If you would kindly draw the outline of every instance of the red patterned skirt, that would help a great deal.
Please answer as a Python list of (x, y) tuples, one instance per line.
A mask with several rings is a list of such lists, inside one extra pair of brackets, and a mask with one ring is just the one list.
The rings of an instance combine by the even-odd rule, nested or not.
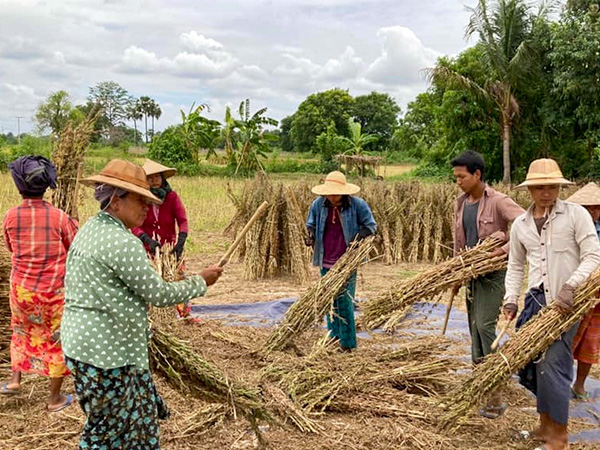
[(32, 292), (17, 284), (11, 283), (10, 299), (12, 336), (11, 343), (11, 365), (13, 371), (36, 374), (52, 378), (59, 378), (71, 374), (66, 366), (62, 350), (59, 331), (63, 312), (64, 300), (64, 290), (57, 293), (38, 293)]
[(600, 349), (600, 303), (590, 310), (582, 320), (575, 338), (573, 342), (573, 346), (574, 358), (581, 362), (589, 364), (597, 364), (599, 359)]

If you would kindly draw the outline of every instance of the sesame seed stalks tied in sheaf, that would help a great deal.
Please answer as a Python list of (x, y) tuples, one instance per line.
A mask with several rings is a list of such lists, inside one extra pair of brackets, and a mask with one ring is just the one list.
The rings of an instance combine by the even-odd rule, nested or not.
[(85, 120), (76, 126), (71, 120), (69, 121), (61, 133), (57, 144), (52, 153), (52, 160), (56, 167), (58, 179), (57, 182), (57, 188), (52, 195), (52, 204), (66, 213), (71, 217), (78, 218), (78, 200), (77, 195), (78, 177), (80, 170), (80, 165), (83, 164), (85, 151), (87, 148), (91, 137), (94, 132), (94, 126), (100, 114), (99, 108), (93, 108)]
[(375, 237), (371, 236), (359, 242), (354, 242), (326, 275), (321, 278), (314, 284), (288, 310), (282, 322), (269, 337), (265, 345), (265, 350), (269, 352), (283, 349), (313, 325), (320, 323), (324, 316), (332, 313), (333, 303), (337, 296), (344, 287), (348, 279), (364, 261), (374, 248)]
[(468, 412), (475, 407), (485, 403), (489, 396), (503, 386), (513, 374), (525, 367), (529, 362), (537, 358), (546, 351), (548, 347), (573, 326), (597, 303), (596, 293), (600, 287), (600, 270), (596, 270), (583, 285), (576, 290), (573, 309), (570, 313), (562, 316), (552, 305), (545, 307), (519, 330), (508, 342), (495, 353), (487, 356), (482, 363), (476, 366), (470, 376), (462, 383), (448, 393), (441, 402), (445, 410), (441, 417), (442, 423), (449, 428), (455, 428), (469, 421)]
[(432, 300), (438, 295), (458, 284), (462, 284), (474, 278), (496, 271), (505, 269), (507, 265), (506, 255), (490, 257), (489, 253), (505, 243), (500, 239), (491, 236), (478, 245), (463, 252), (459, 255), (427, 269), (412, 277), (397, 283), (384, 293), (377, 296), (365, 302), (362, 307), (363, 314), (359, 321), (365, 329), (374, 329), (382, 326), (387, 330), (392, 330), (397, 327), (415, 302), (426, 300)]

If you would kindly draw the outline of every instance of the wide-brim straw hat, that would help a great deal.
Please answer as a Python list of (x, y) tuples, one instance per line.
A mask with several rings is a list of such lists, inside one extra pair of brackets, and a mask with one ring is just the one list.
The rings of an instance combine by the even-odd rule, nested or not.
[(317, 185), (312, 188), (312, 193), (323, 196), (330, 195), (352, 195), (358, 193), (360, 190), (360, 186), (347, 182), (344, 173), (337, 171), (333, 171), (326, 176), (324, 183)]
[(574, 183), (565, 179), (556, 161), (548, 158), (534, 160), (530, 165), (526, 178), (524, 182), (517, 186), (517, 188), (523, 188), (531, 186), (550, 185), (572, 185)]
[(125, 160), (117, 159), (110, 160), (99, 174), (82, 179), (81, 183), (87, 186), (95, 187), (96, 185), (103, 184), (123, 189), (140, 195), (149, 201), (156, 204), (161, 204), (162, 202), (159, 198), (152, 194), (144, 171), (141, 166)]
[(167, 167), (154, 161), (147, 159), (142, 167), (147, 176), (158, 174), (162, 174), (165, 179), (171, 177), (175, 175), (178, 169)]
[(566, 201), (584, 206), (600, 206), (600, 187), (596, 183), (590, 182), (582, 188), (569, 197)]

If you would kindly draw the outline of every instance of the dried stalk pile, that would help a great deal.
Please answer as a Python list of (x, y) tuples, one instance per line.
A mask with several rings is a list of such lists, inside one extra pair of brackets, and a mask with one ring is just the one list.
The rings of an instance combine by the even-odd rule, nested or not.
[(56, 166), (58, 175), (57, 188), (52, 195), (52, 202), (54, 206), (65, 211), (70, 217), (78, 218), (78, 179), (81, 175), (82, 166), (84, 159), (84, 155), (94, 130), (95, 123), (101, 112), (97, 109), (93, 109), (85, 120), (80, 124), (75, 126), (72, 121), (69, 121), (61, 133), (57, 144), (52, 153), (52, 160)]
[(358, 268), (374, 248), (374, 242), (376, 238), (372, 236), (367, 238), (360, 242), (353, 243), (327, 274), (314, 284), (290, 307), (282, 321), (265, 342), (265, 352), (283, 349), (290, 344), (304, 332), (314, 325), (320, 323), (325, 315), (332, 312), (333, 302), (345, 285), (348, 279)]
[(11, 256), (3, 244), (0, 244), (0, 363), (5, 363), (10, 361), (10, 351), (11, 329), (10, 325), (11, 319), (11, 313), (9, 299), (10, 282), (11, 260)]
[(417, 182), (398, 183), (391, 186), (381, 182), (364, 184), (361, 194), (370, 206), (378, 226), (378, 232), (382, 235), (381, 251), (385, 263), (389, 264), (424, 261), (438, 262), (451, 255), (452, 235), (452, 223), (453, 203), (457, 193), (456, 187), (449, 184), (425, 184)]
[(299, 196), (296, 188), (279, 184), (273, 185), (264, 174), (258, 174), (254, 180), (246, 184), (241, 195), (237, 196), (229, 190), (229, 195), (237, 209), (236, 214), (226, 229), (226, 233), (235, 237), (262, 202), (266, 200), (269, 204), (267, 211), (248, 232), (246, 239), (238, 249), (238, 254), (244, 258), (244, 278), (251, 280), (269, 278), (284, 274), (290, 275), (299, 283), (306, 283), (310, 279), (308, 251), (304, 243), (305, 233), (305, 215), (309, 207), (298, 200), (304, 200), (304, 196)]
[[(447, 344), (441, 339), (426, 338), (417, 341), (423, 352), (416, 354), (410, 349), (399, 349), (395, 352), (358, 351), (348, 354), (337, 353), (335, 344), (325, 341), (316, 346), (312, 353), (305, 357), (281, 359), (264, 369), (264, 377), (278, 384), (289, 396), (307, 412), (322, 412), (329, 409), (348, 408), (347, 402), (357, 396), (368, 395), (375, 397), (387, 387), (419, 393), (419, 396), (436, 396), (444, 392), (448, 384), (448, 374), (463, 366), (456, 360), (437, 358), (433, 355)], [(415, 411), (413, 416), (421, 418), (427, 417), (420, 411)], [(405, 408), (404, 415), (410, 415), (409, 408)], [(366, 405), (356, 405), (362, 409)], [(398, 404), (397, 398), (393, 403)]]
[(383, 326), (387, 330), (391, 330), (396, 327), (415, 303), (424, 300), (431, 300), (448, 289), (458, 284), (462, 284), (472, 279), (498, 270), (505, 269), (507, 264), (506, 256), (490, 257), (488, 253), (503, 244), (502, 240), (495, 238), (488, 238), (480, 244), (442, 263), (425, 270), (412, 277), (397, 283), (384, 293), (364, 302), (362, 308), (363, 314), (360, 319), (361, 325), (368, 330)]
[(497, 352), (486, 357), (482, 363), (476, 366), (471, 375), (462, 383), (449, 392), (440, 402), (445, 408), (445, 412), (441, 418), (443, 424), (447, 427), (457, 427), (468, 422), (468, 413), (476, 406), (483, 404), (491, 394), (501, 388), (510, 378), (514, 374), (540, 355), (565, 332), (575, 325), (597, 302), (596, 293), (600, 287), (600, 270), (596, 270), (584, 284), (577, 289), (574, 300), (574, 307), (571, 313), (564, 316), (551, 306), (543, 308), (535, 317), (528, 322)]

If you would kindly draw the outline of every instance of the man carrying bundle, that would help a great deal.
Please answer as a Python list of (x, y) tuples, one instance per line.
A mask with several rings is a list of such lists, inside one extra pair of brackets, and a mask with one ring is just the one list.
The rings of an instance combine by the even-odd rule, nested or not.
[[(575, 289), (584, 282), (600, 264), (600, 245), (591, 216), (582, 206), (558, 199), (560, 185), (573, 184), (564, 179), (557, 163), (549, 158), (532, 161), (525, 181), (518, 188), (528, 187), (533, 204), (526, 213), (515, 220), (510, 233), (510, 252), (505, 286), (506, 292), (503, 310), (506, 318), (511, 321), (516, 315), (526, 261), (529, 265), (528, 284), (524, 308), (517, 322), (517, 328), (521, 327), (547, 305), (566, 315), (572, 310)], [(520, 373), (522, 382), (537, 395), (537, 410), (540, 415), (540, 425), (532, 434), (546, 443), (541, 450), (564, 450), (568, 448), (567, 426), (571, 393), (570, 388), (573, 377), (573, 363), (572, 344), (578, 324), (557, 339), (531, 366)]]
[[(463, 192), (456, 200), (454, 219), (454, 251), (455, 255), (467, 248), (473, 247), (491, 235), (507, 241), (508, 224), (525, 211), (506, 195), (495, 191), (484, 182), (485, 163), (483, 157), (475, 151), (466, 151), (451, 161), (456, 182)], [(491, 346), (496, 337), (495, 330), (503, 299), (505, 271), (502, 270), (474, 279), (469, 283), (467, 291), (467, 303), (469, 327), (472, 340), (471, 350), (473, 363), (478, 364), (491, 350)], [(506, 407), (498, 394), (480, 413), (485, 417), (494, 419), (502, 415)], [(508, 242), (503, 246), (491, 252), (490, 257), (498, 256), (508, 253)], [(457, 293), (460, 286), (456, 285), (453, 296)]]

